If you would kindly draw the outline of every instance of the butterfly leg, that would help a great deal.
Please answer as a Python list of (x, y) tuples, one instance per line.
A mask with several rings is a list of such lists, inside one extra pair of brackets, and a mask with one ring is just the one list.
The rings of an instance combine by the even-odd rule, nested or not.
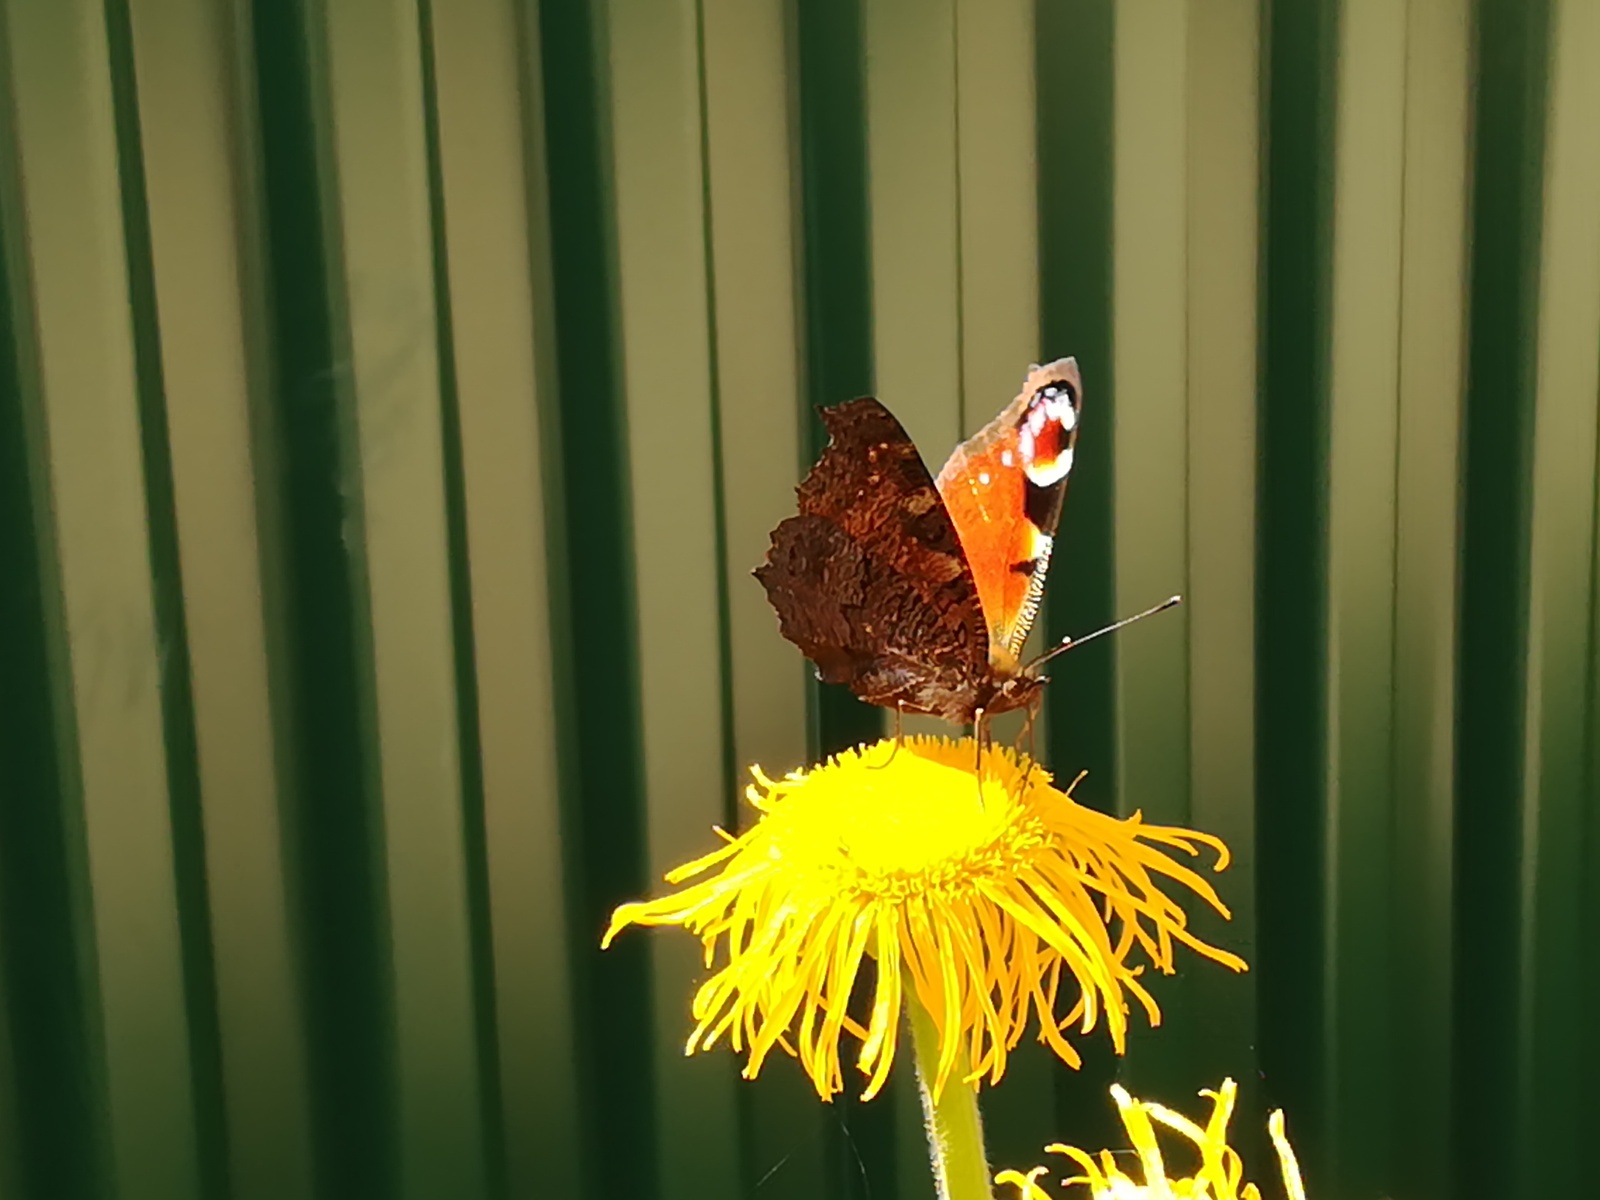
[(1036, 721), (1042, 705), (1042, 694), (1036, 694), (1027, 704), (1024, 725), (1014, 749), (1020, 750), (1022, 741), (1027, 741), (1027, 766), (1025, 770), (1022, 787), (1025, 792), (1028, 783), (1028, 779), (1036, 759)]
[(1014, 751), (1022, 754), (1025, 743), (1027, 747), (1027, 755), (1032, 758), (1035, 746), (1035, 721), (1040, 709), (1041, 697), (1031, 698), (1024, 710), (1025, 716), (1024, 723), (1012, 745)]
[(896, 716), (893, 743), (890, 753), (883, 763), (877, 764), (869, 764), (870, 769), (884, 769), (892, 763), (900, 748), (903, 740), (903, 718), (904, 714), (903, 701), (897, 701), (895, 711)]
[(973, 729), (974, 733), (975, 757), (974, 771), (981, 779), (981, 770), (984, 752), (988, 747), (990, 735), (986, 710), (979, 708), (974, 711)]

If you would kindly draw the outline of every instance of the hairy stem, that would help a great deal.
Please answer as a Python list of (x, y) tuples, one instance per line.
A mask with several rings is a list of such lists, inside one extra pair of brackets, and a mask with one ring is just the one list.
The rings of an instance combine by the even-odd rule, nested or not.
[(904, 993), (911, 1026), (919, 1089), (938, 1200), (992, 1200), (989, 1170), (984, 1148), (977, 1089), (962, 1080), (965, 1054), (961, 1056), (937, 1099), (932, 1093), (939, 1062), (939, 1035), (929, 1014), (916, 997), (914, 988), (907, 986)]

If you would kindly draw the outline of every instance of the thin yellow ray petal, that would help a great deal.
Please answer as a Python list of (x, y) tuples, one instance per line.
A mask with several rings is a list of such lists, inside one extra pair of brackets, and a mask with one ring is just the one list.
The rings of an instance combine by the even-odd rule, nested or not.
[(1269, 1133), (1279, 1160), (1288, 1200), (1307, 1200), (1300, 1169), (1295, 1154), (1286, 1136), (1282, 1109), (1272, 1111), (1269, 1117)]

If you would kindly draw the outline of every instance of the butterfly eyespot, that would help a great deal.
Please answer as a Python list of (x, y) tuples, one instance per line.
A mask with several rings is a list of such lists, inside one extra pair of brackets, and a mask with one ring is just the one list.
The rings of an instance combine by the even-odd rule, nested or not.
[(1019, 431), (1025, 443), (1045, 432), (1053, 425), (1059, 426), (1062, 431), (1070, 432), (1075, 428), (1078, 418), (1076, 389), (1067, 381), (1053, 381), (1036, 389), (1018, 424)]
[(1063, 381), (1048, 384), (1036, 390), (1034, 398), (1035, 402), (1043, 402), (1058, 401), (1064, 397), (1068, 403), (1076, 404), (1076, 393), (1071, 384)]

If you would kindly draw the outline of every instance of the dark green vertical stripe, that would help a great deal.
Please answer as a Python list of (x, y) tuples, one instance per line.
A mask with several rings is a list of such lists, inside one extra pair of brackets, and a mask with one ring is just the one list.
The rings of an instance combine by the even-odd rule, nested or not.
[[(1036, 54), (1040, 321), (1041, 358), (1076, 356), (1084, 379), (1084, 419), (1069, 495), (1063, 509), (1044, 620), (1049, 639), (1086, 633), (1111, 621), (1114, 598), (1112, 547), (1114, 384), (1112, 376), (1113, 46), (1115, 14), (1114, 0), (1039, 0), (1036, 9)], [(1047, 742), (1050, 761), (1062, 781), (1089, 770), (1083, 800), (1109, 808), (1115, 793), (1114, 659), (1104, 639), (1053, 664)], [(1056, 1114), (1060, 1130), (1079, 1145), (1113, 1145), (1120, 1127), (1106, 1091), (1117, 1070), (1104, 1027), (1076, 1042), (1085, 1060), (1081, 1072), (1058, 1071)]]
[(471, 580), (468, 555), (460, 400), (457, 381), (440, 156), (439, 107), (433, 38), (432, 0), (418, 0), (418, 21), (432, 242), (444, 488), (461, 789), (462, 824), (471, 960), (471, 991), (476, 1030), (476, 1065), (484, 1144), (485, 1195), (493, 1200), (507, 1200), (507, 1186), (504, 1112), (502, 1102), (487, 853), (487, 837)]
[[(0, 1196), (19, 1197), (24, 1194), (21, 1172), (22, 1136), (17, 1109), (23, 1098), (17, 1093), (14, 1049), (9, 1022), (0, 1007), (0, 1081), (6, 1081), (0, 1087)], [(0, 949), (0, 997), (9, 994), (12, 986), (5, 976), (5, 953)], [(4, 938), (3, 910), (0, 910), (0, 939)]]
[(1536, 361), (1537, 277), (1541, 221), (1548, 9), (1543, 0), (1481, 0), (1476, 15), (1478, 65), (1465, 442), (1466, 475), (1460, 581), (1457, 773), (1457, 858), (1455, 1053), (1471, 1064), (1472, 1086), (1455, 1091), (1454, 1190), (1508, 1196), (1527, 1195), (1517, 1175), (1513, 1106), (1519, 1068), (1516, 1037), (1520, 955), (1521, 782), (1523, 773), (1530, 446)]
[(1320, 1128), (1321, 987), (1325, 720), (1324, 669), (1328, 345), (1336, 8), (1332, 0), (1308, 4), (1272, 3), (1264, 8), (1268, 81), (1264, 89), (1265, 211), (1263, 262), (1261, 435), (1257, 633), (1257, 901), (1259, 917), (1260, 1061), (1264, 1104), (1292, 1112), (1297, 1145), (1314, 1180), (1327, 1168)]
[[(1597, 467), (1593, 502), (1594, 540), (1591, 549), (1591, 583), (1589, 601), (1589, 648), (1587, 708), (1583, 716), (1588, 739), (1587, 776), (1583, 794), (1589, 798), (1586, 808), (1584, 832), (1585, 889), (1581, 897), (1584, 944), (1590, 947), (1600, 944), (1600, 865), (1600, 804), (1593, 799), (1600, 795), (1600, 436), (1597, 436), (1596, 459)], [(1581, 1079), (1592, 1080), (1600, 1076), (1600, 1021), (1584, 1020), (1577, 1036), (1576, 1054)], [(1587, 952), (1579, 962), (1575, 982), (1584, 1011), (1591, 1013), (1600, 1011), (1600, 956)]]
[[(10, 89), (0, 96), (0, 563), (0, 767), (0, 946), (7, 988), (4, 1011), (14, 1073), (0, 1084), (11, 1092), (9, 1106), (17, 1117), (15, 1175), (29, 1197), (51, 1195), (70, 1200), (104, 1197), (109, 1159), (103, 1100), (104, 1072), (89, 947), (91, 942), (82, 857), (73, 715), (49, 503), (43, 419), (38, 407), (39, 381)], [(0, 75), (9, 79), (10, 48), (0, 13)]]
[[(1115, 7), (1112, 0), (1039, 0), (1036, 19), (1040, 332), (1042, 358), (1076, 356), (1084, 380), (1084, 422), (1074, 471), (1062, 516), (1045, 616), (1050, 640), (1088, 632), (1113, 620), (1112, 519), (1114, 381), (1112, 375), (1113, 47)], [(1110, 645), (1105, 640), (1064, 657), (1052, 667), (1050, 749), (1052, 763), (1065, 778), (1086, 769), (1094, 783), (1084, 794), (1099, 796), (1108, 807), (1115, 788), (1114, 677)]]
[(205, 882), (205, 853), (195, 725), (163, 375), (131, 32), (124, 0), (107, 0), (105, 7), (129, 283), (152, 576), (154, 614), (162, 651), (161, 703), (183, 965), (183, 981), (195, 1104), (201, 1190), (206, 1195), (226, 1195), (228, 1170), (220, 1036), (211, 920)]
[(321, 92), (321, 12), (314, 0), (258, 7), (253, 12), (273, 309), (275, 392), (272, 401), (277, 479), (264, 482), (280, 511), (285, 644), (273, 650), (284, 658), (293, 759), (286, 822), (305, 990), (313, 1095), (313, 1139), (320, 1194), (330, 1200), (348, 1195), (389, 1196), (397, 1191), (392, 1013), (376, 786), (370, 765), (373, 734), (368, 637), (362, 593), (360, 485), (355, 472), (354, 423), (348, 392), (349, 365), (332, 285), (339, 253), (325, 203), (333, 184), (322, 143), (331, 133)]
[(568, 563), (555, 565), (551, 578), (565, 577), (573, 629), (556, 634), (582, 643), (574, 678), (577, 780), (569, 828), (576, 832), (582, 861), (574, 910), (579, 1061), (587, 1065), (584, 1122), (588, 1177), (615, 1200), (654, 1195), (656, 1152), (650, 1107), (653, 1094), (648, 943), (642, 937), (624, 938), (602, 956), (596, 942), (614, 905), (646, 891), (643, 773), (633, 600), (626, 428), (620, 388), (615, 307), (616, 286), (605, 96), (608, 85), (598, 26), (604, 6), (577, 0), (554, 0), (539, 8), (556, 315)]
[(1583, 913), (1585, 823), (1596, 794), (1586, 790), (1589, 731), (1585, 723), (1590, 664), (1596, 652), (1591, 637), (1597, 420), (1596, 389), (1600, 374), (1600, 145), (1592, 116), (1600, 104), (1594, 65), (1600, 49), (1600, 9), (1586, 3), (1550, 5), (1542, 165), (1538, 254), (1537, 364), (1529, 436), (1528, 617), (1520, 880), (1519, 980), (1516, 1043), (1519, 1066), (1512, 1169), (1524, 1196), (1575, 1194), (1583, 1190), (1584, 1164), (1563, 1148), (1581, 1144), (1594, 1120), (1590, 1088), (1570, 1033), (1592, 1017), (1573, 967), (1594, 944)]

